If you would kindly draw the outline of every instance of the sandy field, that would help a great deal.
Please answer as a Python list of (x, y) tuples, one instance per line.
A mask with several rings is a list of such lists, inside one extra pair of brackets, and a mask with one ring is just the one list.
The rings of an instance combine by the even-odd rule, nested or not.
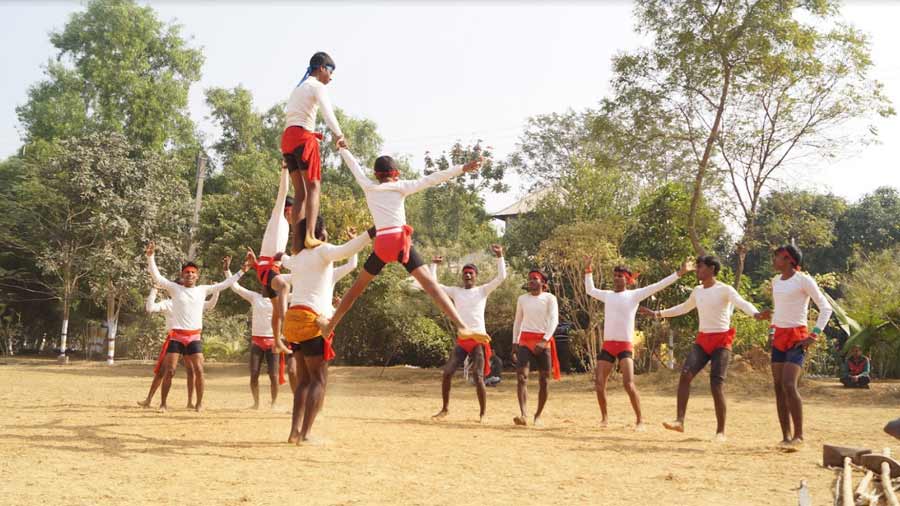
[[(620, 384), (611, 388), (611, 428), (598, 430), (599, 413), (588, 376), (569, 376), (553, 384), (542, 428), (513, 426), (516, 408), (514, 376), (508, 372), (498, 388), (489, 388), (487, 423), (478, 426), (474, 390), (460, 379), (453, 386), (450, 417), (438, 423), (429, 418), (440, 408), (439, 370), (333, 367), (325, 407), (314, 428), (323, 445), (301, 447), (285, 444), (289, 428), (289, 388), (283, 388), (275, 410), (247, 411), (251, 401), (244, 364), (209, 364), (205, 413), (198, 414), (182, 408), (186, 398), (183, 369), (176, 378), (167, 415), (135, 406), (150, 384), (150, 364), (122, 363), (113, 367), (85, 362), (61, 366), (42, 360), (6, 359), (0, 366), (0, 505), (216, 504), (221, 505), (318, 504), (589, 504), (777, 505), (796, 504), (799, 480), (809, 481), (815, 504), (830, 504), (834, 473), (819, 466), (823, 442), (879, 448), (900, 445), (880, 431), (886, 421), (899, 415), (900, 384), (876, 384), (871, 391), (845, 391), (834, 381), (804, 381), (807, 445), (799, 453), (787, 454), (773, 450), (780, 434), (767, 375), (758, 372), (730, 373), (728, 443), (710, 443), (716, 425), (705, 374), (697, 378), (688, 412), (688, 433), (668, 433), (660, 424), (674, 415), (676, 374), (668, 372), (637, 376), (649, 429), (643, 433), (632, 432), (633, 414)], [(262, 400), (268, 399), (268, 378), (261, 378)], [(529, 392), (536, 401), (536, 379)]]

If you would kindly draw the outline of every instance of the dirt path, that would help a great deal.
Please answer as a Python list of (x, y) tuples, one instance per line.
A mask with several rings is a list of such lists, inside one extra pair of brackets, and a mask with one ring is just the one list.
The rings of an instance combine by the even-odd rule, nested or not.
[[(317, 504), (513, 504), (593, 504), (629, 502), (633, 504), (795, 504), (800, 478), (809, 480), (815, 504), (830, 504), (833, 473), (819, 466), (822, 442), (900, 448), (880, 430), (887, 420), (898, 416), (898, 384), (880, 384), (870, 391), (845, 392), (834, 382), (808, 381), (804, 386), (808, 441), (805, 449), (792, 455), (772, 450), (779, 431), (767, 376), (758, 372), (730, 375), (729, 441), (721, 446), (708, 441), (716, 426), (705, 377), (698, 377), (688, 413), (688, 434), (667, 433), (659, 423), (673, 416), (675, 375), (667, 373), (638, 376), (649, 431), (636, 434), (627, 427), (633, 420), (628, 401), (619, 384), (610, 393), (612, 427), (602, 432), (595, 427), (599, 414), (588, 377), (574, 375), (552, 385), (544, 428), (515, 428), (510, 421), (517, 410), (513, 375), (489, 393), (486, 424), (476, 425), (477, 407), (472, 389), (459, 380), (454, 386), (450, 417), (438, 424), (428, 417), (439, 409), (439, 371), (392, 368), (379, 377), (380, 368), (333, 368), (325, 410), (315, 426), (324, 446), (300, 447), (285, 445), (289, 424), (289, 390), (283, 387), (277, 412), (244, 410), (251, 402), (244, 365), (211, 365), (209, 373), (205, 414), (175, 409), (164, 415), (135, 406), (148, 387), (150, 367), (144, 364), (119, 365), (111, 369), (99, 364), (78, 364), (64, 367), (28, 360), (0, 364), (0, 504), (27, 505), (217, 504), (222, 505)], [(184, 377), (180, 372), (169, 404), (175, 407), (185, 403)], [(269, 394), (265, 377), (260, 384), (264, 401)]]

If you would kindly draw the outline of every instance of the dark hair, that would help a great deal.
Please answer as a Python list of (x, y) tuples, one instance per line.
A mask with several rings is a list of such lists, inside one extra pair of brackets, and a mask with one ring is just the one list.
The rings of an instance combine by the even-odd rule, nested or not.
[(292, 207), (294, 204), (294, 198), (291, 196), (286, 196), (285, 201), (285, 207)]
[(181, 266), (181, 270), (182, 272), (185, 268), (192, 267), (198, 271), (200, 270), (199, 266), (195, 263), (191, 261), (188, 261)]
[[(324, 234), (325, 226), (323, 218), (318, 215), (314, 231), (315, 238), (324, 241), (325, 239)], [(307, 229), (307, 222), (305, 218), (302, 218), (298, 224), (296, 230), (301, 231), (301, 234), (304, 234)], [(300, 250), (304, 249), (304, 242), (301, 238)]]
[(631, 270), (627, 267), (623, 265), (618, 265), (614, 267), (613, 272), (616, 273), (620, 272), (623, 273), (628, 273), (626, 274), (631, 275), (633, 274)]
[(397, 165), (394, 159), (390, 156), (386, 155), (382, 155), (375, 160), (374, 169), (375, 172), (380, 172), (385, 173), (387, 172), (398, 171)]
[(721, 268), (721, 263), (719, 259), (715, 256), (711, 255), (702, 255), (697, 257), (696, 262), (698, 264), (703, 264), (709, 267), (713, 267), (714, 275), (718, 275)]
[(327, 53), (323, 52), (316, 52), (310, 59), (309, 63), (309, 67), (313, 70), (326, 65), (336, 68), (334, 61)]
[(792, 263), (797, 267), (801, 266), (803, 261), (803, 255), (801, 250), (795, 246), (791, 244), (787, 244), (779, 247), (774, 251), (774, 254), (778, 254), (783, 253), (787, 255), (792, 259)]
[(466, 269), (470, 269), (473, 270), (477, 275), (478, 273), (478, 269), (476, 265), (471, 263), (467, 263), (469, 264), (465, 264), (462, 269), (464, 272)]

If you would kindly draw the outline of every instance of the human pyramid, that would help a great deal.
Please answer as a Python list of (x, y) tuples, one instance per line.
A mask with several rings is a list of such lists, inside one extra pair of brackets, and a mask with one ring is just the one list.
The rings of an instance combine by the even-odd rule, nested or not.
[[(156, 302), (156, 288), (147, 299), (147, 311), (166, 314), (168, 334), (157, 361), (150, 390), (140, 406), (148, 407), (161, 384), (160, 411), (167, 411), (167, 398), (180, 356), (188, 373), (188, 408), (202, 411), (205, 382), (201, 334), (204, 310), (212, 308), (220, 291), (230, 288), (252, 306), (251, 387), (255, 409), (259, 407), (259, 376), (263, 358), (267, 364), (273, 406), (287, 374), (294, 397), (289, 442), (299, 444), (309, 439), (312, 425), (323, 404), (328, 375), (328, 364), (335, 356), (332, 344), (336, 327), (368, 285), (388, 263), (399, 262), (457, 327), (457, 343), (444, 369), (442, 381), (442, 409), (432, 417), (438, 420), (448, 415), (452, 376), (467, 357), (472, 362), (481, 422), (486, 412), (485, 376), (493, 352), (483, 318), (488, 297), (507, 277), (502, 247), (490, 247), (497, 260), (497, 276), (487, 284), (477, 286), (478, 268), (472, 263), (462, 267), (462, 287), (443, 286), (436, 281), (436, 267), (429, 269), (412, 243), (413, 229), (406, 222), (405, 197), (481, 167), (481, 158), (414, 180), (400, 180), (398, 166), (389, 155), (375, 159), (373, 181), (353, 156), (332, 109), (325, 87), (331, 80), (336, 64), (325, 52), (313, 54), (306, 73), (289, 97), (281, 146), (283, 162), (275, 205), (265, 231), (258, 258), (249, 249), (238, 273), (230, 274), (230, 258), (223, 259), (224, 280), (214, 285), (198, 285), (199, 267), (190, 261), (183, 265), (178, 283), (165, 279), (156, 267), (153, 242), (147, 246), (148, 268), (155, 285), (169, 293), (169, 300)], [(614, 268), (612, 291), (594, 288), (591, 258), (585, 258), (585, 293), (604, 303), (604, 340), (597, 362), (595, 383), (602, 428), (608, 425), (606, 384), (616, 363), (636, 417), (634, 430), (645, 431), (639, 394), (634, 382), (633, 339), (637, 311), (662, 319), (698, 310), (699, 332), (680, 373), (675, 420), (663, 424), (667, 429), (683, 433), (691, 381), (710, 362), (710, 380), (717, 422), (715, 441), (725, 441), (726, 402), (724, 387), (735, 331), (730, 320), (735, 307), (757, 319), (771, 319), (770, 336), (772, 370), (782, 439), (778, 447), (791, 452), (803, 445), (802, 401), (797, 389), (806, 349), (816, 341), (833, 310), (812, 277), (800, 271), (803, 255), (794, 245), (778, 247), (771, 258), (778, 275), (772, 280), (773, 310), (759, 311), (733, 288), (716, 280), (721, 264), (713, 255), (684, 260), (677, 271), (656, 283), (636, 289), (636, 276), (625, 265)], [(519, 414), (512, 419), (516, 425), (527, 425), (527, 381), (532, 363), (539, 372), (538, 403), (530, 423), (538, 426), (548, 398), (549, 377), (561, 378), (554, 336), (558, 323), (558, 299), (548, 291), (547, 276), (536, 267), (528, 272), (527, 293), (518, 297), (513, 332), (512, 361), (516, 368)], [(364, 192), (374, 225), (358, 236), (353, 228), (346, 230), (349, 240), (340, 245), (330, 243), (326, 225), (318, 213), (321, 175), (319, 143), (324, 136), (313, 129), (319, 111), (333, 134), (341, 157)], [(699, 282), (683, 304), (655, 312), (639, 305), (642, 301), (669, 286), (693, 270)], [(372, 242), (373, 250), (351, 288), (337, 301), (333, 293), (336, 282), (357, 268), (357, 253)], [(253, 267), (263, 288), (259, 294), (239, 286), (239, 278)], [(820, 313), (812, 331), (807, 331), (809, 299), (814, 301)], [(293, 199), (287, 195), (289, 181), (294, 190)], [(347, 259), (347, 263), (335, 268), (335, 262)], [(285, 251), (292, 235), (290, 255)]]

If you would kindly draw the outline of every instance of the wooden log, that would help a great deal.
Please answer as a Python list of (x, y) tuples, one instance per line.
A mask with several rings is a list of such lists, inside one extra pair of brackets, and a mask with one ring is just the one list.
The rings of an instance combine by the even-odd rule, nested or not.
[(842, 506), (853, 506), (855, 505), (852, 481), (852, 470), (851, 463), (852, 459), (849, 457), (844, 457), (843, 464), (843, 468), (841, 480), (842, 484), (841, 489)]
[(808, 486), (806, 480), (801, 480), (798, 495), (798, 506), (812, 506), (812, 500)]
[[(900, 501), (895, 494), (891, 477), (891, 468), (889, 462), (881, 462), (881, 479), (885, 497), (889, 506), (900, 506)], [(891, 452), (890, 448), (885, 448), (883, 451), (883, 455), (887, 457), (891, 457)]]

